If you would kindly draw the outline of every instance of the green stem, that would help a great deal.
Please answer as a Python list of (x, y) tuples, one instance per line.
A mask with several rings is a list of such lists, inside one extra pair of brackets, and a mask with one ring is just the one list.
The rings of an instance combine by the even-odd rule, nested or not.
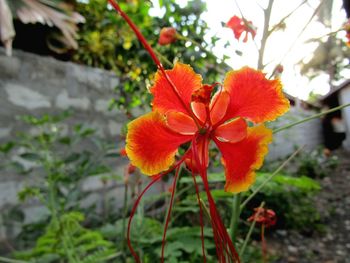
[[(57, 209), (55, 208), (57, 207), (56, 202), (56, 194), (55, 183), (53, 179), (51, 174), (50, 174), (48, 176), (48, 184), (49, 198), (48, 203), (49, 201), (49, 207), (51, 212), (51, 216), (53, 224), (57, 227), (59, 222), (58, 221)], [(49, 172), (50, 173), (50, 170)]]
[(67, 229), (63, 229), (63, 247), (69, 263), (73, 263), (80, 262), (74, 256), (74, 246), (71, 241), (69, 232), (68, 234), (66, 230)]
[(128, 185), (126, 181), (125, 184), (124, 194), (123, 209), (123, 213), (122, 230), (122, 245), (121, 252), (125, 261), (126, 261), (125, 244), (126, 246), (126, 220), (128, 208), (127, 204), (128, 192)]
[(241, 209), (240, 211), (241, 195), (240, 193), (233, 196), (232, 205), (232, 212), (230, 224), (230, 235), (233, 243), (235, 243), (236, 237), (237, 239), (237, 234), (238, 226), (240, 215)]
[(314, 11), (314, 12), (310, 18), (302, 29), (296, 37), (294, 41), (289, 47), (288, 49), (283, 56), (280, 61), (277, 65), (282, 63), (289, 53), (294, 47), (298, 41), (299, 39), (310, 24), (315, 16), (319, 13), (319, 11), (323, 4), (325, 0), (324, 0), (322, 1), (321, 1), (317, 8)]
[[(246, 236), (243, 244), (239, 252), (239, 255), (241, 258), (244, 254), (244, 252), (249, 241), (252, 233), (255, 226), (256, 222), (254, 219), (253, 221)], [(265, 204), (265, 202), (262, 202), (259, 207), (259, 208), (263, 208)]]
[(204, 200), (200, 198), (200, 203), (203, 209), (204, 214), (206, 215), (210, 222), (211, 222), (211, 218), (209, 210), (206, 205), (204, 201), (202, 201)]
[(305, 146), (303, 146), (298, 149), (287, 159), (271, 174), (268, 178), (251, 193), (244, 201), (240, 206), (240, 207), (241, 212), (246, 205), (261, 189), (277, 174), (284, 168), (286, 164), (292, 160), (304, 147)]
[(164, 56), (159, 52), (155, 50), (154, 49), (155, 54), (159, 57), (160, 57), (161, 60), (165, 62), (165, 64), (166, 64), (170, 67), (172, 68), (173, 67), (173, 63), (170, 61)]
[(277, 133), (283, 130), (285, 130), (297, 125), (301, 124), (308, 121), (321, 117), (325, 115), (336, 111), (344, 108), (350, 106), (350, 103), (346, 104), (344, 104), (339, 106), (317, 114), (313, 115), (309, 117), (293, 123), (289, 124), (286, 125), (281, 127), (274, 130), (273, 129), (273, 133)]

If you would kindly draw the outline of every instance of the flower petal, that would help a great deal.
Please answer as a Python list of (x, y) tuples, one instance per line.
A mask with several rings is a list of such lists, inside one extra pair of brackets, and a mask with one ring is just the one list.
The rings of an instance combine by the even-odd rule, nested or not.
[(271, 121), (283, 114), (289, 109), (289, 102), (283, 94), (280, 80), (268, 80), (262, 72), (246, 67), (245, 67), (240, 70), (227, 73), (224, 83), (224, 88), (230, 95), (230, 104), (225, 117), (226, 120), (236, 117), (240, 117), (247, 118), (255, 123), (259, 123), (267, 121)]
[(173, 131), (179, 133), (183, 135), (194, 135), (198, 130), (198, 129), (193, 119), (189, 116), (188, 115), (181, 112), (174, 111), (170, 111), (165, 114), (166, 118), (166, 123), (169, 128)]
[(236, 118), (217, 127), (214, 132), (214, 135), (219, 141), (224, 142), (236, 143), (244, 139), (247, 135), (247, 126), (246, 121), (241, 118)]
[[(153, 110), (156, 110), (163, 114), (170, 110), (173, 110), (185, 113), (187, 113), (190, 111), (190, 107), (191, 97), (194, 90), (201, 88), (202, 79), (200, 75), (195, 73), (192, 68), (188, 65), (176, 63), (173, 69), (169, 70), (165, 70), (170, 79), (176, 87), (179, 96), (175, 93), (172, 87), (171, 87), (163, 73), (159, 71), (156, 73), (154, 85), (149, 89), (154, 96), (153, 105)], [(180, 100), (181, 97), (182, 103)]]
[(251, 127), (248, 128), (248, 133), (246, 138), (237, 143), (229, 143), (221, 142), (215, 139), (214, 140), (222, 154), (222, 162), (225, 167), (225, 174), (226, 178), (225, 191), (235, 193), (245, 191), (255, 182), (255, 170), (261, 167), (265, 156), (268, 151), (268, 145), (272, 140), (272, 131), (262, 125), (261, 126)]
[(210, 116), (212, 125), (214, 125), (221, 121), (225, 115), (230, 101), (230, 95), (228, 92), (224, 91), (220, 91), (214, 95), (210, 104)]
[(206, 107), (205, 104), (204, 104), (200, 102), (195, 102), (195, 101), (191, 103), (191, 107), (192, 111), (197, 118), (203, 123), (205, 123), (207, 119)]
[[(185, 160), (186, 165), (188, 169), (194, 173), (200, 173), (201, 169), (207, 169), (207, 168), (209, 164), (209, 144), (210, 142), (208, 138), (204, 136), (200, 136), (202, 137), (199, 137), (196, 143), (196, 145), (192, 145), (192, 147), (188, 152), (188, 156)], [(196, 146), (196, 151), (192, 148)], [(197, 154), (197, 157), (194, 156), (194, 154)], [(199, 163), (197, 161), (198, 159)]]
[(168, 169), (175, 161), (175, 155), (179, 146), (183, 143), (188, 141), (193, 137), (178, 134), (173, 132), (167, 128), (163, 117), (160, 113), (153, 111), (134, 120), (128, 124), (128, 131), (126, 141), (126, 151), (131, 163), (140, 169), (143, 174), (150, 175), (154, 175)]

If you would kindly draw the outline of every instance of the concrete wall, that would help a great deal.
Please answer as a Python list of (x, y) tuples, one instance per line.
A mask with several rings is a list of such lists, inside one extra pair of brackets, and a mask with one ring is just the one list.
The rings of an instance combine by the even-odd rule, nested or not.
[[(309, 150), (314, 149), (318, 146), (323, 143), (321, 119), (314, 119), (314, 120), (301, 124), (287, 130), (282, 131), (274, 135), (273, 139), (273, 143), (269, 147), (269, 153), (267, 159), (270, 160), (275, 160), (283, 158), (295, 151), (296, 147), (305, 146), (305, 150)], [(314, 114), (316, 112), (307, 111), (297, 107), (293, 107), (288, 113), (269, 125), (272, 128), (277, 128), (299, 120), (301, 120)]]
[[(99, 136), (105, 140), (114, 144), (116, 149), (123, 147), (123, 140), (119, 138), (121, 128), (126, 122), (125, 115), (117, 111), (112, 112), (108, 111), (108, 102), (117, 94), (112, 90), (118, 85), (119, 80), (113, 73), (89, 67), (58, 61), (52, 58), (44, 57), (15, 50), (12, 57), (6, 57), (4, 50), (0, 47), (0, 144), (15, 138), (15, 134), (21, 131), (35, 134), (35, 129), (31, 129), (21, 121), (18, 120), (18, 116), (25, 115), (41, 116), (46, 113), (51, 114), (58, 114), (68, 109), (73, 109), (73, 114), (65, 128), (68, 130), (76, 124), (81, 124), (96, 129)], [(26, 185), (30, 185), (36, 182), (40, 176), (22, 176), (0, 169), (0, 222), (1, 216), (7, 208), (18, 203), (17, 192)], [(26, 216), (25, 222), (29, 222), (37, 219), (47, 213), (38, 202), (31, 201), (21, 206)], [(81, 186), (82, 190), (96, 191), (97, 195), (87, 198), (87, 202), (98, 202), (99, 192), (104, 186), (99, 175), (87, 179)], [(120, 200), (122, 206), (123, 189), (122, 185), (108, 185), (110, 193)], [(116, 174), (122, 175), (126, 160), (113, 160)], [(0, 228), (0, 240), (9, 232), (8, 229)], [(4, 163), (0, 157), (0, 166)]]
[[(345, 107), (347, 108), (342, 109), (342, 117), (343, 117), (346, 128), (346, 138), (343, 144), (345, 148), (346, 149), (350, 151), (350, 107)], [(346, 104), (350, 103), (350, 86), (348, 86), (340, 90), (339, 95), (339, 103), (342, 104)]]

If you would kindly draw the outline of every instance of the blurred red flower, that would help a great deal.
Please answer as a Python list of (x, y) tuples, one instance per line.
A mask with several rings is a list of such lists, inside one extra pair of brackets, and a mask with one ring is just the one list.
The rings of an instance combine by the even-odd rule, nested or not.
[(256, 34), (256, 28), (252, 23), (251, 21), (248, 21), (239, 17), (235, 15), (227, 22), (226, 26), (232, 29), (235, 37), (238, 41), (243, 33), (245, 33), (245, 35), (243, 41), (244, 43), (247, 42), (249, 33), (251, 33), (253, 40)]
[(167, 45), (172, 43), (176, 41), (177, 37), (177, 33), (175, 28), (171, 27), (165, 27), (161, 29), (159, 38), (158, 43), (158, 44), (163, 45)]
[(260, 207), (254, 209), (254, 214), (250, 217), (248, 219), (249, 222), (255, 221), (257, 223), (264, 225), (265, 227), (269, 227), (275, 225), (276, 223), (276, 215), (274, 211), (270, 209), (267, 209)]

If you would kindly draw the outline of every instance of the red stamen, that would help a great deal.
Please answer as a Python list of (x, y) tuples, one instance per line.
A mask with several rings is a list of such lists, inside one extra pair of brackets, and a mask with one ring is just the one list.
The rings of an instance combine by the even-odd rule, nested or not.
[[(239, 256), (233, 244), (231, 239), (228, 234), (219, 214), (216, 208), (215, 202), (210, 192), (209, 185), (207, 178), (207, 172), (205, 163), (201, 162), (200, 161), (197, 145), (194, 143), (192, 143), (192, 147), (193, 155), (195, 158), (195, 162), (199, 164), (200, 169), (200, 173), (208, 199), (212, 226), (218, 259), (219, 262), (224, 263), (226, 262), (226, 256), (229, 261), (240, 262)], [(203, 161), (205, 158), (206, 150), (204, 146), (201, 153)], [(207, 134), (205, 140), (209, 140), (208, 136)], [(195, 142), (195, 139), (192, 141)]]
[(179, 176), (180, 166), (177, 166), (173, 182), (172, 187), (172, 189), (170, 201), (167, 214), (166, 217), (165, 225), (164, 227), (162, 240), (161, 257), (161, 262), (163, 263), (164, 261), (164, 251), (166, 240), (166, 234), (168, 226), (170, 219), (175, 193), (178, 176)]
[[(195, 176), (194, 172), (192, 170), (191, 172), (193, 179), (195, 187), (197, 199), (200, 210), (200, 222), (201, 236), (202, 254), (203, 258), (203, 262), (206, 263), (205, 247), (204, 232), (203, 211), (202, 206), (202, 205), (200, 201), (199, 191)], [(193, 152), (192, 151), (192, 156), (191, 160), (193, 161), (194, 160), (193, 156)]]
[(152, 181), (148, 184), (140, 194), (136, 200), (131, 211), (128, 223), (127, 232), (127, 243), (131, 253), (137, 263), (141, 262), (137, 254), (134, 250), (131, 243), (130, 234), (132, 220), (136, 211), (137, 208), (143, 196), (155, 182), (159, 181), (163, 176), (180, 167), (180, 165), (184, 162), (185, 158), (185, 156), (187, 156), (189, 150), (187, 150), (187, 151), (184, 155), (173, 167), (166, 171), (160, 174), (156, 175), (152, 177)]
[(131, 223), (137, 208), (143, 196), (148, 189), (164, 175), (165, 174), (158, 174), (152, 178), (152, 180), (144, 189), (140, 194), (136, 200), (131, 211), (128, 223), (127, 232), (127, 243), (131, 253), (137, 263), (139, 263), (141, 262), (139, 257), (135, 251), (134, 250), (132, 246), (130, 237)]
[(264, 235), (265, 230), (265, 226), (263, 223), (261, 226), (261, 235), (262, 247), (263, 261), (264, 263), (268, 262), (265, 260), (267, 260), (266, 255), (266, 243)]

